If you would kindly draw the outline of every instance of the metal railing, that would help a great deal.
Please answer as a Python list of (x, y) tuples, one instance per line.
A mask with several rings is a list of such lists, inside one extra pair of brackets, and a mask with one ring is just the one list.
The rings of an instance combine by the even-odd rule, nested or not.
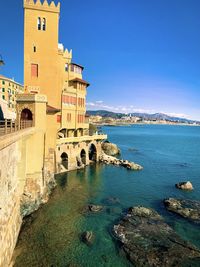
[(6, 120), (0, 120), (0, 136), (2, 136), (8, 134), (24, 129), (28, 128), (33, 127), (33, 121), (31, 120), (21, 120), (19, 124), (16, 124), (18, 123), (11, 121), (13, 120), (4, 119)]

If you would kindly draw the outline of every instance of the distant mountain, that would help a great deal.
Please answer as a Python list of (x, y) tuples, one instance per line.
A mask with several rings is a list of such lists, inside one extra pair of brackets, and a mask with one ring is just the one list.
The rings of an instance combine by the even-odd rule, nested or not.
[[(185, 118), (169, 116), (169, 115), (161, 113), (150, 114), (146, 113), (131, 113), (131, 116), (139, 117), (141, 120), (145, 120), (154, 121), (163, 120), (171, 122), (184, 123), (200, 123), (200, 122), (192, 120), (187, 119)], [(91, 116), (96, 116), (98, 115), (104, 117), (120, 118), (127, 115), (123, 113), (117, 113), (109, 111), (103, 110), (96, 110), (94, 111), (87, 111), (87, 114)]]
[(92, 111), (87, 111), (87, 114), (91, 116), (100, 116), (105, 117), (120, 118), (122, 117), (126, 114), (121, 113), (117, 113), (105, 110), (94, 110), (96, 111), (90, 110)]

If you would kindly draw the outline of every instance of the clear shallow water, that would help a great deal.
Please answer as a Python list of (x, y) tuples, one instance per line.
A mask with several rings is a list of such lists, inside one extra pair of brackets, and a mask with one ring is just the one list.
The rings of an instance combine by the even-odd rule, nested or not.
[[(145, 125), (137, 125), (129, 127), (105, 127), (104, 131), (108, 133), (110, 141), (116, 143), (120, 147), (123, 158), (141, 164), (145, 169), (140, 172), (133, 172), (120, 167), (100, 165), (88, 166), (85, 170), (75, 171), (57, 178), (58, 184), (49, 201), (26, 222), (21, 232), (15, 252), (16, 261), (15, 267), (49, 266), (60, 267), (70, 266), (93, 267), (103, 266), (122, 267), (129, 266), (129, 262), (119, 255), (118, 247), (111, 234), (112, 227), (116, 221), (120, 219), (122, 212), (130, 206), (141, 205), (153, 208), (163, 215), (176, 232), (200, 248), (200, 232), (199, 226), (192, 224), (181, 218), (166, 211), (162, 203), (163, 198), (176, 197), (200, 200), (200, 127)], [(90, 203), (99, 204), (105, 204), (106, 197), (116, 197), (120, 199), (120, 203), (112, 206), (106, 205), (106, 210), (100, 213), (87, 215), (83, 212), (86, 205)], [(88, 247), (80, 241), (80, 234), (87, 230), (92, 230), (95, 234), (94, 246)], [(178, 191), (173, 184), (185, 180), (189, 180), (193, 183), (195, 190), (191, 192)]]

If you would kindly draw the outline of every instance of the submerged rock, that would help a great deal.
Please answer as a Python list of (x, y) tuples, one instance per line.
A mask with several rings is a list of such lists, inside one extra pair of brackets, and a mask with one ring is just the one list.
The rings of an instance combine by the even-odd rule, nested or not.
[[(161, 216), (155, 211), (151, 209), (143, 207), (134, 207), (129, 209), (128, 214), (121, 220), (119, 224), (114, 226), (114, 230), (115, 236), (119, 239), (122, 244), (122, 249), (133, 264), (138, 267), (170, 267), (174, 266), (178, 267), (183, 266), (183, 263), (186, 264), (188, 260), (194, 260), (200, 262), (200, 251), (193, 245), (181, 239), (170, 226), (166, 224)], [(189, 267), (190, 265), (184, 265)]]
[(92, 231), (85, 231), (87, 232), (83, 232), (81, 236), (82, 241), (88, 245), (91, 245), (93, 243), (94, 239), (94, 235)]
[(183, 190), (193, 190), (194, 189), (192, 183), (189, 181), (185, 182), (182, 182), (178, 183), (174, 186), (176, 186), (176, 188)]
[(92, 212), (99, 212), (103, 210), (103, 206), (99, 205), (95, 205), (91, 204), (89, 205), (88, 206), (88, 210)]
[(200, 201), (186, 200), (171, 198), (164, 200), (165, 207), (168, 208), (166, 209), (182, 216), (183, 217), (188, 219), (196, 223), (200, 223)]
[(119, 155), (121, 153), (120, 150), (117, 145), (112, 143), (107, 142), (103, 142), (105, 143), (102, 143), (102, 148), (104, 152), (108, 155), (112, 156)]

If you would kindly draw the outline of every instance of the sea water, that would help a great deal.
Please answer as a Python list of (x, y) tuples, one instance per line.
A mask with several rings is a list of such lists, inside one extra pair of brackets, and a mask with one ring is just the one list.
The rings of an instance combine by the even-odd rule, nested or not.
[[(165, 210), (163, 203), (163, 199), (171, 197), (200, 200), (200, 127), (156, 125), (134, 125), (129, 127), (104, 127), (103, 131), (107, 133), (110, 141), (115, 143), (121, 148), (121, 158), (136, 162), (144, 167), (143, 171), (136, 172), (120, 167), (95, 164), (82, 170), (76, 171), (57, 177), (58, 185), (51, 195), (49, 202), (28, 218), (21, 231), (15, 253), (15, 267), (65, 267), (69, 266), (84, 267), (96, 267), (101, 266), (120, 267), (131, 266), (129, 262), (120, 252), (119, 245), (114, 238), (112, 233), (113, 225), (117, 223), (128, 207), (140, 205), (153, 208), (160, 213), (175, 231), (184, 239), (189, 241), (200, 248), (200, 227), (184, 219)], [(176, 182), (191, 180), (194, 187), (194, 192), (181, 191), (175, 188)], [(81, 241), (81, 234), (85, 231), (93, 231), (95, 236), (93, 245), (88, 246)], [(105, 205), (103, 212), (88, 214), (84, 208), (89, 204)], [(118, 198), (117, 204), (110, 204), (105, 200), (110, 197)]]

